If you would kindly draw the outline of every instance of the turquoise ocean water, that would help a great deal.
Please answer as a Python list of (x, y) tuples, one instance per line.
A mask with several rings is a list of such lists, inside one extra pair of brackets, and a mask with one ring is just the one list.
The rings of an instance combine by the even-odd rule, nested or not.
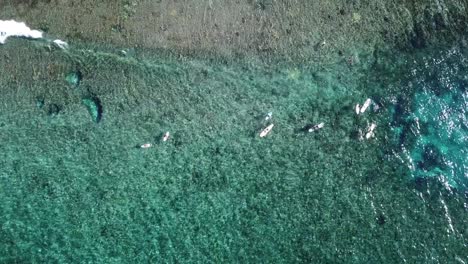
[[(5, 263), (341, 263), (467, 263), (467, 122), (468, 50), (460, 45), (430, 47), (416, 51), (361, 55), (357, 63), (349, 64), (346, 59), (329, 65), (290, 65), (283, 63), (264, 64), (246, 59), (230, 60), (216, 57), (190, 58), (152, 50), (128, 50), (124, 53), (116, 48), (74, 43), (66, 50), (48, 47), (47, 43), (13, 39), (0, 47), (0, 262)], [(356, 115), (355, 104), (362, 105), (368, 97), (373, 101), (365, 113)], [(275, 126), (263, 139), (258, 134), (271, 123)], [(323, 128), (308, 133), (308, 128), (323, 122)], [(366, 137), (372, 124), (377, 125), (372, 136)], [(166, 131), (171, 133), (168, 141), (161, 140)], [(148, 142), (151, 148), (140, 148)]]

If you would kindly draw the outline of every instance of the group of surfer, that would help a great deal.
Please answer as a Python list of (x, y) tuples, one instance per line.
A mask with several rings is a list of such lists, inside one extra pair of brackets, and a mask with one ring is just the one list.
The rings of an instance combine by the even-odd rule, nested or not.
[[(362, 131), (360, 129), (360, 139), (366, 138), (367, 139), (374, 137), (375, 133), (375, 128), (378, 126), (374, 123), (371, 123), (367, 128), (367, 130), (364, 136)], [(357, 115), (361, 115), (372, 105), (372, 101), (369, 97), (361, 107), (359, 103), (355, 107), (355, 111)], [(302, 131), (312, 133), (310, 132), (315, 132), (319, 130), (325, 126), (324, 122), (316, 124), (309, 124), (302, 128)], [(272, 130), (275, 124), (271, 123), (263, 129), (259, 134), (260, 138), (266, 137)], [(273, 116), (273, 112), (268, 112), (264, 118), (264, 121), (270, 121)], [(161, 139), (163, 142), (167, 141), (170, 137), (170, 133), (166, 132)], [(146, 143), (137, 147), (141, 148), (148, 148), (152, 147), (152, 143)]]
[[(357, 115), (361, 115), (362, 114), (368, 109), (372, 102), (371, 98), (367, 98), (362, 107), (358, 103), (355, 107), (355, 111)], [(309, 133), (317, 131), (322, 128), (326, 125), (322, 122), (321, 123), (315, 124), (309, 124), (305, 126), (302, 130), (302, 131), (309, 132)], [(374, 131), (376, 127), (376, 123), (371, 123), (368, 127), (365, 136), (366, 140), (371, 138), (375, 135)], [(259, 135), (260, 137), (264, 137), (268, 135), (271, 131), (274, 126), (273, 122), (261, 131)], [(272, 112), (270, 112), (266, 115), (265, 120), (267, 121), (271, 119), (272, 117)], [(362, 139), (362, 134), (359, 138)]]

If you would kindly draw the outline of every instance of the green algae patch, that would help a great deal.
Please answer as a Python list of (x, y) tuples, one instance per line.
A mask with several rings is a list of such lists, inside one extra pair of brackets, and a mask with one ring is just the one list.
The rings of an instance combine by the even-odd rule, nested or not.
[(102, 117), (102, 113), (103, 111), (101, 101), (96, 97), (87, 97), (82, 99), (82, 103), (87, 109), (92, 118), (92, 119), (95, 123), (99, 123), (101, 121)]

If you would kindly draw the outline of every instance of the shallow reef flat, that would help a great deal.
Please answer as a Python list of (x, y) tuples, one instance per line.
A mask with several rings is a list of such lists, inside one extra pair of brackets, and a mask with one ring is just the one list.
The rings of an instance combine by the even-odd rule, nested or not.
[[(395, 132), (408, 111), (397, 117), (391, 114), (394, 107), (412, 105), (409, 98), (406, 103), (395, 101), (394, 97), (411, 98), (419, 91), (415, 84), (427, 79), (412, 79), (412, 69), (425, 70), (410, 62), (426, 62), (423, 54), (437, 58), (464, 58), (462, 53), (450, 53), (450, 46), (439, 47), (417, 55), (384, 53), (369, 57), (362, 56), (357, 67), (344, 61), (325, 68), (312, 65), (298, 67), (287, 64), (266, 65), (255, 60), (196, 59), (148, 50), (135, 50), (131, 55), (103, 46), (75, 43), (67, 50), (49, 49), (42, 44), (21, 39), (13, 39), (0, 49), (2, 77), (0, 81), (0, 142), (2, 198), (0, 209), (4, 218), (1, 254), (3, 261), (48, 261), (71, 262), (77, 259), (93, 262), (171, 261), (280, 262), (327, 262), (342, 263), (424, 261), (435, 258), (445, 263), (463, 258), (465, 249), (466, 199), (463, 189), (447, 186), (436, 177), (417, 177), (399, 157), (404, 155)], [(373, 103), (365, 113), (355, 114), (355, 104), (363, 102), (370, 97)], [(371, 123), (377, 124), (374, 137), (364, 140), (360, 134)], [(258, 134), (271, 123), (276, 124), (265, 138)], [(303, 130), (308, 124), (323, 124), (318, 130)], [(162, 137), (165, 131), (171, 131), (169, 140), (163, 142)], [(458, 82), (452, 75), (440, 75), (452, 80)], [(407, 140), (404, 145), (409, 149), (413, 141)]]
[(455, 39), (462, 33), (466, 33), (468, 17), (468, 5), (466, 1), (451, 0), (447, 1), (350, 1), (275, 1), (267, 0), (221, 1), (203, 0), (199, 1), (139, 0), (103, 1), (97, 3), (92, 0), (68, 1), (21, 1), (5, 0), (0, 3), (0, 18), (5, 19), (13, 19), (25, 21), (32, 27), (71, 41), (88, 41), (124, 47), (157, 48), (172, 50), (180, 54), (207, 56), (214, 54), (230, 58), (236, 58), (240, 56), (253, 57), (268, 61), (278, 57), (291, 63), (304, 63), (312, 62), (326, 65), (337, 60), (346, 60), (352, 58), (356, 52), (365, 52), (371, 54), (376, 50), (398, 47), (403, 48), (420, 48), (442, 40)]

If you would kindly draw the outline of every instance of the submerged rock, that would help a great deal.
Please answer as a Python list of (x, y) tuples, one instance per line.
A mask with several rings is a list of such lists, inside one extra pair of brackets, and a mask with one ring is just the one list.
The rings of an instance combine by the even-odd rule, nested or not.
[(35, 103), (37, 108), (43, 108), (44, 104), (45, 106), (45, 102), (44, 98), (40, 97), (37, 97)]
[(95, 123), (99, 123), (101, 121), (102, 117), (102, 113), (103, 111), (101, 101), (96, 97), (87, 97), (82, 99), (82, 103), (87, 109), (92, 118)]
[(80, 84), (82, 77), (82, 75), (80, 71), (76, 71), (72, 72), (68, 73), (65, 78), (68, 84), (75, 86), (78, 86)]
[(47, 111), (47, 115), (51, 116), (55, 116), (58, 115), (61, 110), (61, 107), (59, 105), (55, 104), (50, 104), (48, 107)]

